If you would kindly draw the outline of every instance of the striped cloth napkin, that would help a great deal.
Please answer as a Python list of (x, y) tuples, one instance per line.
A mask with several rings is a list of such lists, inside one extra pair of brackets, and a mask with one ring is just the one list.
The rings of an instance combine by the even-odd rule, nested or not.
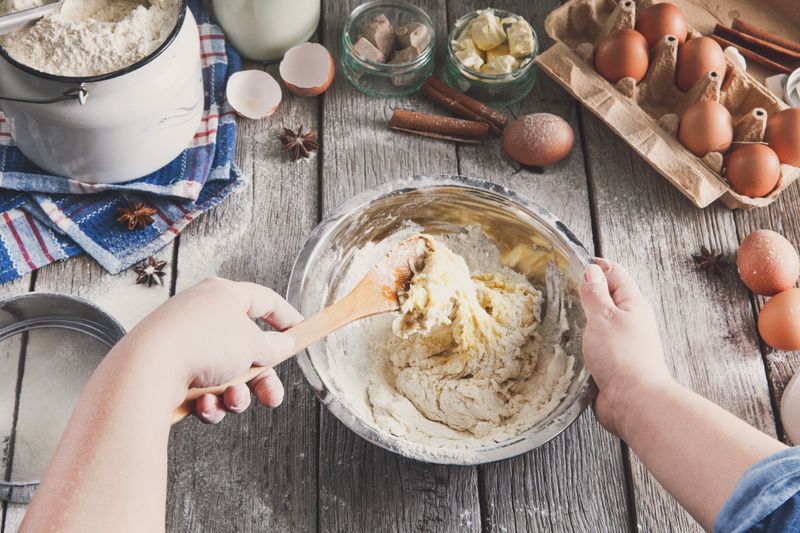
[[(12, 141), (8, 123), (0, 112), (0, 283), (5, 283), (55, 261), (87, 253), (114, 275), (151, 255), (169, 243), (197, 216), (215, 206), (245, 182), (234, 162), (236, 127), (234, 113), (225, 99), (225, 84), (228, 76), (241, 68), (241, 61), (238, 55), (226, 42), (221, 29), (212, 22), (202, 0), (190, 0), (189, 5), (198, 23), (206, 98), (202, 123), (190, 146), (175, 160), (155, 173), (127, 183), (110, 185), (85, 183), (46, 174), (26, 159)], [(116, 221), (120, 214), (117, 209), (127, 207), (130, 202), (142, 202), (155, 210), (154, 223), (146, 228), (129, 231), (127, 226)]]

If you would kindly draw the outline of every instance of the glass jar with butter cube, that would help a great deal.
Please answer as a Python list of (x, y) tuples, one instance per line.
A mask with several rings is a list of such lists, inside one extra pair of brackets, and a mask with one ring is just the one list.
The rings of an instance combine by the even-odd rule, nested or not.
[(538, 39), (531, 25), (521, 16), (499, 9), (488, 8), (469, 13), (458, 20), (449, 35), (445, 55), (445, 77), (450, 85), (481, 101), (495, 103), (512, 103), (520, 100), (530, 92), (535, 81), (536, 73), (534, 61), (539, 49)]

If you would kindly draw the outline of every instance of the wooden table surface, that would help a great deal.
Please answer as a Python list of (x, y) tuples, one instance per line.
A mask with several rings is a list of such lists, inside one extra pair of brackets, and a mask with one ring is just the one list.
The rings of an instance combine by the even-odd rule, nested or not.
[[(515, 170), (504, 160), (497, 138), (482, 146), (461, 146), (390, 132), (385, 127), (394, 107), (435, 110), (418, 97), (384, 100), (362, 96), (339, 72), (329, 92), (316, 99), (285, 98), (276, 114), (262, 121), (240, 121), (237, 161), (249, 178), (247, 188), (195, 222), (158, 256), (168, 261), (171, 284), (162, 289), (134, 286), (132, 273), (110, 276), (86, 256), (54, 265), (0, 288), (0, 297), (32, 290), (59, 291), (93, 298), (131, 327), (139, 318), (172, 295), (211, 275), (258, 282), (284, 292), (294, 258), (317, 221), (354, 194), (383, 182), (415, 174), (462, 174), (507, 185), (557, 214), (594, 253), (626, 263), (659, 315), (668, 363), (677, 380), (769, 434), (783, 437), (776, 409), (782, 390), (798, 361), (798, 354), (771, 352), (758, 341), (755, 324), (763, 300), (748, 293), (731, 267), (719, 278), (696, 271), (689, 255), (704, 245), (731, 254), (752, 229), (771, 228), (800, 244), (799, 188), (793, 185), (770, 207), (749, 212), (731, 211), (717, 204), (702, 210), (694, 207), (607, 128), (542, 74), (523, 104), (504, 109), (511, 116), (545, 111), (563, 116), (575, 128), (576, 144), (568, 158), (538, 174)], [(688, 531), (700, 529), (654, 480), (625, 445), (602, 430), (589, 411), (561, 435), (535, 451), (507, 461), (476, 467), (435, 466), (412, 461), (371, 445), (346, 428), (318, 403), (293, 360), (278, 368), (287, 390), (284, 405), (273, 411), (255, 407), (214, 427), (187, 420), (173, 430), (170, 445), (167, 526), (170, 531), (561, 531)], [(314, 159), (293, 163), (280, 154), (276, 136), (282, 128), (302, 126), (318, 130), (323, 148)], [(360, 0), (326, 0), (318, 37), (339, 60), (342, 22)], [(416, 2), (431, 15), (441, 36), (463, 13), (486, 5), (472, 0), (423, 0)], [(497, 0), (492, 5), (524, 15), (533, 23), (546, 48), (551, 42), (543, 32), (543, 20), (556, 1)], [(0, 406), (14, 405), (19, 354), (5, 356), (0, 372)], [(3, 510), (3, 532), (15, 532), (25, 507), (9, 504)], [(278, 77), (275, 64), (265, 68)]]

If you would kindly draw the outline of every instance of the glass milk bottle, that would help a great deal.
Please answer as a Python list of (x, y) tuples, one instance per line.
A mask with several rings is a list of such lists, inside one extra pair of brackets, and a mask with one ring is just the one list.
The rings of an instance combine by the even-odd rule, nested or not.
[(231, 43), (241, 54), (250, 59), (261, 61), (269, 61), (281, 58), (289, 48), (306, 41), (314, 34), (319, 23), (321, 0), (213, 0), (213, 7), (216, 18)]

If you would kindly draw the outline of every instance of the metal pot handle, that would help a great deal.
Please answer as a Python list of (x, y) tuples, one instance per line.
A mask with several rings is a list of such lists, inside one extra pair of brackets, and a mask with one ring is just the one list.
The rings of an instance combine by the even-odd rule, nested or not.
[(72, 87), (66, 90), (59, 96), (48, 99), (33, 99), (9, 97), (0, 95), (0, 101), (4, 100), (6, 101), (37, 104), (48, 104), (77, 99), (80, 104), (84, 106), (89, 93), (85, 86), (82, 82), (79, 86)]

